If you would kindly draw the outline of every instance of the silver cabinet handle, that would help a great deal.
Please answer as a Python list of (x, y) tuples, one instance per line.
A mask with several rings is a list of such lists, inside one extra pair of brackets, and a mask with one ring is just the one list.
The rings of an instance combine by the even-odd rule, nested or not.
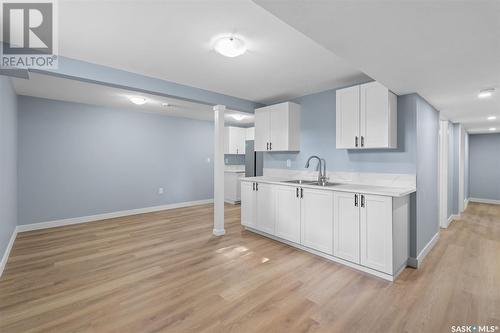
[(300, 197), (303, 198), (303, 188), (300, 188)]
[(269, 150), (272, 150), (272, 142), (270, 142), (269, 145)]
[(364, 136), (361, 136), (361, 147), (364, 147)]
[(296, 197), (299, 198), (299, 188), (296, 188)]
[(253, 183), (253, 191), (255, 191), (255, 183)]
[(266, 150), (269, 150), (269, 142), (267, 142), (266, 145)]
[(361, 207), (365, 207), (365, 196), (363, 195), (361, 195)]
[(358, 136), (355, 136), (355, 147), (358, 147)]
[(256, 184), (256, 191), (258, 191), (258, 183), (254, 183)]
[(358, 194), (355, 194), (354, 200), (355, 198), (354, 203), (355, 207), (359, 206), (358, 205)]

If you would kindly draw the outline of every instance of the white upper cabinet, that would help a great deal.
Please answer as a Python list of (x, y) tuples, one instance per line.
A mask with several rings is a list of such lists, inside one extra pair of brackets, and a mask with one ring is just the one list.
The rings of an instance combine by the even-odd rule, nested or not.
[(250, 128), (246, 128), (245, 133), (246, 131), (246, 140), (254, 140), (255, 136), (255, 128), (253, 127), (248, 127)]
[(336, 148), (354, 148), (359, 146), (359, 122), (360, 114), (359, 110), (360, 94), (360, 85), (348, 88), (337, 90), (336, 95)]
[(336, 95), (336, 148), (350, 149), (377, 148), (397, 148), (397, 96), (378, 82), (371, 82), (364, 84), (337, 90)]
[(245, 154), (246, 128), (232, 127), (225, 127), (224, 153), (225, 154)]
[(289, 102), (282, 103), (261, 108), (255, 110), (255, 151), (300, 151), (300, 105)]

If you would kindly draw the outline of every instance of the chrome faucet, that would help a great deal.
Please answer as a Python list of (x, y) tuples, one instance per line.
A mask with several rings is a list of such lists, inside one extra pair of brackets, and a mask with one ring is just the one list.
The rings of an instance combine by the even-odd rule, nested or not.
[(319, 185), (323, 185), (327, 183), (328, 179), (326, 176), (326, 160), (318, 157), (319, 156), (314, 155), (309, 157), (306, 163), (305, 168), (309, 168), (310, 163), (311, 159), (317, 159), (318, 161), (318, 183)]

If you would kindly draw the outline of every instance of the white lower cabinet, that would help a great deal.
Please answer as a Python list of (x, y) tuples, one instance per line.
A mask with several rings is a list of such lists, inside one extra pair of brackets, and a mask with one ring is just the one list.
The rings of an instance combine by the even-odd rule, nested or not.
[(256, 190), (257, 194), (256, 205), (256, 228), (261, 231), (274, 235), (275, 231), (275, 210), (275, 185), (268, 184), (262, 183), (256, 183)]
[(334, 221), (333, 225), (334, 229), (333, 233), (334, 237), (334, 246), (333, 255), (339, 258), (355, 263), (360, 263), (360, 238), (359, 234), (360, 230), (359, 215), (360, 217), (359, 206), (359, 195), (355, 193), (343, 192), (334, 192)]
[[(408, 217), (398, 221), (393, 221), (392, 197), (356, 193), (334, 192), (334, 256), (387, 274), (392, 274), (405, 263), (407, 257), (397, 263), (393, 261), (393, 223), (408, 224)], [(407, 254), (408, 244), (408, 235), (402, 234), (397, 236), (404, 237), (402, 250)], [(405, 256), (397, 256), (401, 258)]]
[(361, 265), (390, 274), (392, 274), (393, 266), (393, 255), (392, 216), (392, 197), (372, 195), (363, 195), (363, 204), (360, 210), (360, 261)]
[(275, 235), (282, 238), (296, 243), (300, 243), (301, 225), (301, 221), (299, 188), (288, 186), (276, 186), (275, 192), (276, 204), (276, 224)]
[(323, 256), (349, 265), (384, 278), (391, 280), (405, 267), (409, 254), (409, 196), (393, 198), (393, 197), (307, 188), (284, 185), (250, 182), (243, 181), (241, 187), (241, 220), (243, 225), (298, 245), (305, 250), (310, 249), (321, 252)]
[(256, 198), (255, 183), (251, 182), (241, 182), (241, 221), (242, 225), (249, 227), (256, 228)]
[(333, 254), (333, 192), (329, 191), (303, 188), (301, 198), (301, 245), (329, 254)]

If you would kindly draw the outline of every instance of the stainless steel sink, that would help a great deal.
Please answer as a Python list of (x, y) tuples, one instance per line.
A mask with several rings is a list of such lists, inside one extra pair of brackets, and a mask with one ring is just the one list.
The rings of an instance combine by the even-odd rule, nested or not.
[(283, 181), (286, 183), (290, 183), (302, 185), (309, 185), (315, 183), (317, 183), (317, 181), (303, 180), (291, 180), (287, 181)]
[(323, 183), (319, 183), (318, 181), (304, 180), (289, 180), (291, 181), (286, 181), (284, 182), (289, 183), (301, 185), (309, 185), (325, 187), (329, 187), (333, 186), (340, 185), (339, 183), (333, 183), (329, 182)]

